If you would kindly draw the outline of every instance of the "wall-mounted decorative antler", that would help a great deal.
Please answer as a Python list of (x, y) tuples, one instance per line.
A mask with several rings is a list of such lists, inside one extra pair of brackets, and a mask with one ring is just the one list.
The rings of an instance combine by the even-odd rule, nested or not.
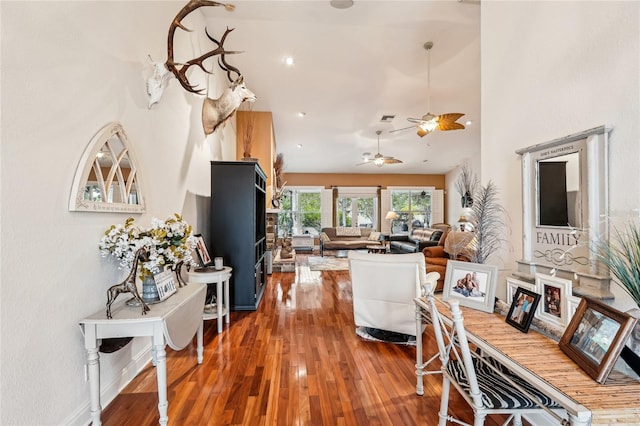
[[(184, 63), (177, 63), (174, 58), (174, 50), (173, 45), (176, 28), (191, 32), (182, 23), (183, 19), (192, 12), (203, 6), (223, 6), (230, 11), (234, 10), (235, 6), (231, 4), (226, 4), (208, 0), (190, 0), (178, 13), (169, 27), (167, 43), (167, 52), (168, 58), (164, 65), (178, 80), (181, 86), (187, 91), (198, 94), (203, 94), (204, 89), (198, 89), (196, 85), (190, 83), (186, 74), (190, 67), (195, 65), (206, 73), (211, 74), (204, 66), (203, 62), (210, 57), (219, 56), (218, 63), (221, 69), (227, 73), (227, 77), (232, 84), (216, 99), (206, 97), (203, 102), (202, 115), (203, 128), (206, 136), (213, 133), (217, 128), (235, 113), (241, 103), (248, 101), (252, 102), (256, 100), (256, 96), (244, 85), (244, 81), (239, 69), (229, 64), (224, 55), (242, 53), (238, 51), (228, 51), (224, 49), (224, 42), (233, 29), (227, 28), (219, 40), (211, 36), (205, 27), (205, 35), (215, 44), (216, 48)], [(232, 79), (232, 72), (236, 75), (236, 79)], [(157, 95), (154, 103), (160, 99)]]

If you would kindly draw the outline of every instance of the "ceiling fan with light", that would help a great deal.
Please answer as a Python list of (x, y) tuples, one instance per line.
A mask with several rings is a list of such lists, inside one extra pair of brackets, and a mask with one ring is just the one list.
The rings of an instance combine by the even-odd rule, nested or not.
[(363, 162), (356, 165), (370, 164), (369, 163), (376, 165), (377, 167), (381, 167), (385, 164), (398, 164), (403, 163), (402, 161), (393, 157), (387, 156), (383, 156), (380, 152), (380, 139), (379, 137), (382, 131), (378, 130), (376, 132), (377, 138), (378, 150), (376, 155), (372, 159), (369, 152), (363, 154)]
[(443, 131), (452, 130), (465, 129), (465, 126), (456, 121), (465, 114), (461, 113), (448, 113), (439, 115), (435, 115), (430, 112), (430, 51), (433, 46), (433, 42), (429, 41), (422, 45), (427, 52), (428, 65), (427, 63), (427, 113), (420, 118), (408, 118), (406, 119), (415, 125), (390, 131), (390, 133), (405, 130), (412, 128), (417, 128), (417, 132), (418, 136), (423, 137), (435, 130), (439, 130)]

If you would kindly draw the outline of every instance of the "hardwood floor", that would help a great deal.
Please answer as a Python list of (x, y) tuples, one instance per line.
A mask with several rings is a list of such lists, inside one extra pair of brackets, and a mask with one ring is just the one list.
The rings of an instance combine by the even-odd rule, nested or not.
[[(437, 425), (441, 376), (425, 376), (425, 396), (415, 395), (415, 347), (365, 341), (356, 335), (353, 320), (351, 289), (348, 271), (309, 272), (308, 267), (297, 265), (295, 273), (275, 273), (270, 276), (261, 305), (256, 312), (231, 312), (231, 325), (218, 335), (215, 320), (205, 322), (205, 348), (203, 364), (197, 366), (195, 342), (178, 353), (167, 348), (168, 413), (171, 425)], [(119, 395), (104, 411), (102, 417), (103, 425), (158, 425), (156, 374), (150, 363)], [(450, 410), (467, 422), (472, 422), (472, 411), (453, 389), (455, 397), (450, 404)], [(433, 353), (434, 341), (425, 337), (424, 354)], [(504, 423), (503, 417), (490, 417), (485, 424), (490, 426)]]

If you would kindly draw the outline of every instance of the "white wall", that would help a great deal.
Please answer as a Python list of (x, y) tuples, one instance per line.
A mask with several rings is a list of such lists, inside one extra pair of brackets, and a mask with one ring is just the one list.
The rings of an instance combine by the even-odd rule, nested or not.
[[(490, 2), (482, 2), (481, 22), (482, 58), (482, 184), (492, 179), (502, 191), (504, 204), (511, 216), (513, 250), (505, 261), (505, 266), (515, 269), (515, 260), (521, 258), (522, 219), (520, 158), (513, 152), (517, 149), (544, 142), (605, 124), (613, 126), (610, 141), (610, 206), (613, 220), (634, 213), (638, 218), (640, 173), (640, 35), (640, 2), (533, 2)], [(615, 305), (622, 309), (630, 307), (629, 301), (616, 284), (611, 285), (616, 296)], [(497, 296), (505, 297), (505, 285), (502, 279)]]
[[(88, 386), (84, 377), (85, 354), (78, 321), (105, 306), (107, 288), (127, 274), (99, 255), (98, 240), (111, 224), (123, 222), (129, 215), (68, 212), (69, 190), (80, 155), (95, 133), (108, 122), (121, 121), (139, 159), (149, 212), (134, 217), (142, 224), (149, 224), (152, 217), (164, 218), (185, 211), (190, 221), (195, 214), (195, 195), (209, 195), (209, 160), (221, 159), (221, 152), (235, 152), (235, 132), (232, 124), (206, 139), (199, 123), (202, 98), (184, 91), (174, 78), (159, 105), (148, 111), (145, 87), (149, 53), (155, 60), (166, 60), (167, 27), (184, 2), (1, 2), (2, 82), (1, 291), (0, 304), (2, 349), (1, 358), (1, 425), (74, 424), (88, 422)], [(101, 357), (102, 385), (109, 399), (148, 357), (148, 339), (138, 339), (119, 352)], [(177, 37), (175, 50), (193, 55), (204, 41), (198, 36)], [(210, 79), (214, 93), (222, 86), (223, 74)], [(202, 26), (202, 16), (197, 14), (188, 18)]]

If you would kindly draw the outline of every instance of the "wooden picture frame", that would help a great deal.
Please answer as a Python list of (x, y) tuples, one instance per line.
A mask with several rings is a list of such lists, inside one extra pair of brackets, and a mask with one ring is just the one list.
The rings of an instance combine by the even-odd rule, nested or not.
[(535, 276), (536, 288), (536, 292), (541, 295), (541, 303), (539, 303), (536, 314), (539, 319), (548, 323), (556, 325), (562, 328), (566, 327), (570, 320), (570, 311), (569, 298), (572, 294), (572, 281), (570, 280), (544, 274), (536, 273)]
[(518, 286), (513, 296), (511, 306), (505, 319), (506, 322), (524, 333), (527, 333), (535, 314), (536, 309), (541, 297), (541, 295), (530, 290)]
[(494, 311), (497, 274), (498, 271), (497, 266), (467, 262), (448, 260), (444, 281), (443, 296), (444, 301), (452, 299), (459, 301), (460, 305), (490, 313)]
[(212, 264), (212, 260), (206, 246), (203, 236), (200, 234), (194, 234), (196, 244), (195, 245), (195, 250), (198, 257), (200, 263), (202, 267)]
[(601, 384), (605, 383), (608, 376), (636, 324), (637, 319), (608, 305), (593, 299), (584, 297), (578, 306), (574, 316), (565, 331), (559, 343), (560, 349), (597, 382)]

